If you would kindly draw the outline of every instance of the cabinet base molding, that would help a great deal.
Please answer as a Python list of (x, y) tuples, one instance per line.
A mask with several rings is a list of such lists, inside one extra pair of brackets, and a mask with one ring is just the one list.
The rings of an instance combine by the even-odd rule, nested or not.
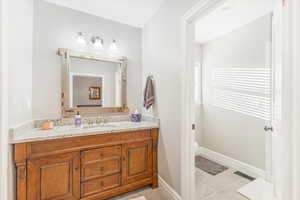
[(103, 192), (100, 194), (95, 195), (84, 198), (81, 200), (104, 200), (109, 198), (115, 196), (132, 191), (136, 189), (140, 188), (144, 186), (151, 185), (152, 183), (152, 178), (150, 178), (130, 184), (126, 185), (113, 189), (110, 190), (106, 192)]

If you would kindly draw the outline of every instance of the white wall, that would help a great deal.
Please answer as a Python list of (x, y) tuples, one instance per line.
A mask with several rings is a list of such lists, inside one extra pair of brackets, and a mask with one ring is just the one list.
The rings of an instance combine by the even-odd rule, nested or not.
[(27, 0), (20, 3), (17, 1), (13, 0), (9, 2), (9, 28), (8, 46), (9, 66), (9, 127), (16, 125), (25, 121), (31, 120), (32, 116), (32, 106), (31, 108), (32, 100), (32, 59), (33, 55), (32, 51), (33, 45), (33, 41), (32, 37), (33, 31), (33, 0)]
[(265, 120), (250, 116), (240, 113), (213, 106), (213, 83), (212, 76), (213, 70), (217, 67), (229, 67), (264, 68), (266, 63), (266, 46), (271, 40), (271, 16), (267, 15), (222, 37), (203, 45), (203, 94), (203, 114), (204, 126), (203, 130), (202, 145), (207, 148), (222, 154), (246, 163), (261, 169), (265, 169), (265, 133), (263, 129), (265, 124)]
[(121, 55), (128, 56), (128, 104), (130, 109), (140, 108), (141, 88), (141, 69), (142, 71), (141, 62), (142, 43), (141, 29), (118, 23), (62, 7), (47, 3), (41, 0), (35, 0), (35, 9), (34, 14), (35, 18), (34, 25), (34, 54), (33, 77), (33, 118), (51, 118), (60, 117), (60, 102), (61, 78), (60, 74), (61, 64), (60, 59), (56, 54), (57, 48), (77, 48), (76, 42), (77, 32), (81, 31), (91, 33), (103, 37), (105, 41), (105, 49), (108, 49), (113, 38), (117, 40)]
[(32, 116), (32, 110), (31, 106), (32, 100), (32, 94), (31, 90), (32, 86), (32, 52), (33, 42), (32, 38), (33, 26), (33, 0), (28, 0), (24, 1), (12, 0), (7, 1), (1, 0), (1, 26), (4, 30), (1, 30), (1, 94), (1, 148), (2, 155), (1, 153), (1, 199), (11, 200), (15, 199), (15, 170), (13, 162), (13, 155), (12, 146), (8, 145), (8, 128), (16, 125), (25, 121), (31, 120)]
[(181, 134), (181, 96), (182, 92), (181, 85), (183, 64), (182, 29), (182, 18), (186, 11), (195, 4), (198, 0), (166, 0), (160, 9), (151, 20), (147, 23), (143, 29), (143, 78), (144, 82), (147, 74), (151, 73), (154, 77), (155, 81), (156, 97), (156, 105), (153, 111), (149, 111), (148, 113), (152, 112), (161, 119), (158, 160), (159, 162), (159, 174), (165, 181), (179, 193), (181, 189), (180, 180), (181, 169), (180, 165), (181, 145), (180, 146)]
[[(8, 48), (6, 49), (8, 52), (8, 96), (9, 100), (8, 107), (8, 125), (11, 127), (32, 119), (32, 67), (33, 51), (32, 53), (33, 45), (33, 0), (20, 1), (14, 0), (9, 0), (8, 17), (9, 23), (8, 29), (9, 33), (8, 38)], [(8, 162), (8, 170), (7, 174), (8, 178), (7, 182), (8, 192), (7, 200), (11, 200), (15, 198), (15, 170), (13, 162), (13, 153), (11, 145), (8, 150), (9, 151)]]

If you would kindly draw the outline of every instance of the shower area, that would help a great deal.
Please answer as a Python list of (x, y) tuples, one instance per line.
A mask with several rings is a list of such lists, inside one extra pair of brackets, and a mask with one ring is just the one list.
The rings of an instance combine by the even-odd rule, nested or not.
[[(210, 14), (200, 18), (195, 24), (194, 66), (195, 98), (194, 110), (195, 128), (195, 163), (196, 199), (211, 200), (215, 199), (236, 200), (242, 200), (251, 199), (258, 200), (262, 198), (257, 196), (259, 186), (272, 194), (271, 175), (271, 147), (270, 143), (272, 112), (272, 82), (273, 78), (272, 65), (272, 12), (266, 10), (252, 14), (239, 15), (235, 12), (251, 12), (244, 9), (236, 0), (234, 5), (230, 4), (225, 4), (214, 10)], [(235, 16), (241, 16), (240, 20)]]

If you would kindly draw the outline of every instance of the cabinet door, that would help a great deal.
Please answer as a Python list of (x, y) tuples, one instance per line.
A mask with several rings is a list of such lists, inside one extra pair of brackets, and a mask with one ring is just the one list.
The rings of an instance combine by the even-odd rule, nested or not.
[(141, 180), (152, 176), (153, 167), (152, 166), (152, 140), (148, 140), (146, 141), (138, 142), (126, 144), (123, 147), (123, 155), (122, 182), (123, 184), (127, 184)]
[(27, 200), (76, 200), (80, 199), (80, 152), (76, 153), (70, 153), (44, 157), (36, 159), (28, 160), (28, 175)]

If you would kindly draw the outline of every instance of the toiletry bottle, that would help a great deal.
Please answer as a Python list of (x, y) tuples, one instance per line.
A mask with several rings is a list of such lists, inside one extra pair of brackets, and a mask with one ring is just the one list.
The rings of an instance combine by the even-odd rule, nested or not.
[(77, 127), (81, 127), (82, 121), (81, 117), (78, 111), (76, 116), (75, 114), (75, 126)]

